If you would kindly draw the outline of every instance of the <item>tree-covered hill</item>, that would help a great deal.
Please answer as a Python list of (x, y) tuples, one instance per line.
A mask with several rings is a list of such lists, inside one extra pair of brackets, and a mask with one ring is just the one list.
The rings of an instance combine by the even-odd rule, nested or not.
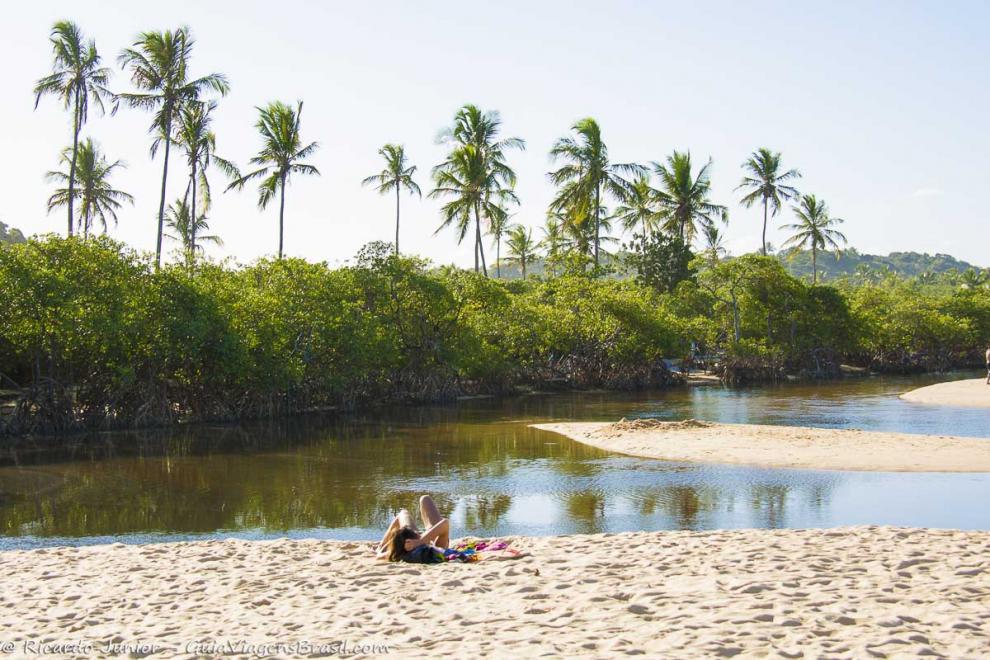
[[(875, 272), (889, 271), (903, 277), (914, 277), (928, 273), (938, 274), (954, 270), (961, 273), (969, 269), (979, 270), (983, 267), (957, 259), (951, 255), (941, 254), (933, 255), (915, 252), (893, 252), (886, 256), (863, 254), (851, 248), (842, 252), (838, 259), (832, 254), (820, 254), (818, 260), (819, 277), (827, 280), (845, 276), (860, 274), (866, 269)], [(787, 269), (798, 278), (811, 277), (812, 271), (811, 251), (784, 251), (780, 256)]]
[(0, 220), (0, 243), (23, 243), (27, 240), (20, 230), (10, 227)]
[[(820, 254), (818, 260), (819, 278), (827, 281), (846, 276), (862, 275), (866, 271), (874, 273), (889, 273), (908, 278), (928, 274), (937, 274), (955, 271), (962, 273), (970, 269), (982, 270), (983, 266), (970, 263), (946, 254), (930, 254), (914, 252), (893, 252), (887, 255), (874, 255), (860, 253), (852, 247), (843, 251), (838, 259), (831, 253)], [(778, 253), (781, 261), (789, 272), (796, 277), (810, 280), (812, 273), (812, 260), (810, 251), (789, 250)], [(520, 277), (520, 268), (514, 264), (501, 263), (501, 278), (515, 279)], [(537, 258), (528, 267), (528, 272), (535, 275), (544, 274), (545, 267), (543, 258)], [(614, 263), (618, 260), (610, 255), (605, 258), (604, 263)], [(621, 251), (617, 256), (620, 261), (627, 256)]]

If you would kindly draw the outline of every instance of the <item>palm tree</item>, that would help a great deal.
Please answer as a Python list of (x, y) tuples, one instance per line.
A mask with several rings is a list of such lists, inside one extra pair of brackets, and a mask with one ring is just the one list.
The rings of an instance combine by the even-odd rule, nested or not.
[(614, 219), (618, 220), (625, 231), (633, 231), (637, 225), (641, 226), (644, 239), (656, 229), (663, 215), (661, 210), (657, 206), (657, 191), (652, 188), (648, 175), (642, 175), (631, 182), (626, 201), (616, 209)]
[(846, 243), (847, 239), (842, 233), (832, 227), (845, 222), (841, 219), (830, 217), (825, 202), (817, 199), (814, 195), (803, 195), (800, 200), (800, 205), (793, 208), (799, 222), (785, 226), (786, 228), (794, 230), (795, 234), (783, 244), (785, 248), (795, 248), (802, 249), (810, 244), (813, 264), (813, 284), (817, 284), (817, 250), (832, 248), (838, 257), (840, 253), (840, 247), (839, 242)]
[(510, 188), (505, 187), (497, 172), (489, 167), (481, 149), (471, 143), (455, 148), (444, 162), (436, 167), (433, 172), (435, 187), (427, 196), (431, 198), (450, 198), (441, 208), (442, 221), (435, 234), (452, 224), (455, 228), (459, 244), (464, 240), (473, 222), (475, 230), (475, 273), (479, 270), (479, 251), (481, 255), (481, 267), (486, 277), (487, 270), (481, 245), (480, 220), (482, 216), (499, 221), (506, 214), (505, 207), (509, 204), (518, 204), (518, 199)]
[(559, 213), (547, 213), (543, 229), (543, 237), (538, 245), (546, 251), (545, 264), (550, 273), (555, 276), (557, 265), (566, 248), (566, 238), (564, 234), (565, 220)]
[[(596, 240), (601, 254), (609, 254), (601, 244), (608, 243), (616, 243), (617, 239), (609, 235), (612, 229), (611, 217), (606, 206), (600, 206), (596, 216), (590, 207), (574, 209), (569, 213), (564, 214), (562, 227), (566, 250), (587, 257), (589, 262), (594, 263)], [(589, 219), (595, 217), (599, 218), (597, 224)]]
[(532, 237), (532, 230), (528, 229), (521, 225), (517, 224), (508, 228), (506, 245), (509, 256), (506, 261), (510, 263), (515, 263), (520, 265), (522, 278), (525, 279), (527, 274), (527, 264), (531, 263), (537, 256), (537, 244)]
[(551, 162), (564, 161), (564, 165), (548, 174), (551, 182), (560, 188), (550, 206), (551, 211), (566, 211), (572, 222), (577, 218), (591, 219), (593, 233), (594, 264), (599, 262), (600, 231), (602, 220), (601, 211), (604, 195), (610, 195), (621, 202), (628, 196), (631, 184), (619, 174), (624, 173), (639, 175), (644, 171), (641, 166), (633, 164), (613, 164), (609, 160), (607, 147), (602, 139), (600, 127), (594, 119), (585, 117), (571, 126), (577, 137), (566, 136), (557, 140), (550, 152)]
[(985, 288), (990, 280), (990, 269), (979, 270), (971, 267), (966, 269), (959, 277), (959, 284), (960, 288), (973, 290), (981, 288)]
[(36, 110), (43, 95), (50, 95), (60, 98), (65, 109), (72, 108), (72, 148), (68, 176), (67, 201), (68, 235), (72, 237), (75, 193), (76, 171), (80, 129), (87, 120), (90, 100), (96, 104), (102, 115), (105, 111), (104, 100), (110, 100), (114, 95), (106, 88), (111, 75), (111, 69), (100, 66), (101, 60), (93, 40), (86, 41), (78, 25), (68, 21), (59, 21), (53, 26), (50, 37), (53, 49), (53, 72), (38, 80), (34, 88)]
[(165, 233), (166, 237), (179, 243), (187, 267), (190, 271), (194, 270), (196, 257), (203, 252), (203, 244), (208, 243), (218, 246), (223, 246), (223, 241), (218, 235), (204, 234), (209, 228), (206, 218), (205, 213), (199, 215), (193, 223), (192, 206), (185, 198), (181, 198), (169, 206), (166, 215), (166, 226), (175, 233)]
[(717, 265), (720, 260), (727, 254), (727, 250), (724, 245), (724, 237), (716, 224), (708, 224), (703, 227), (702, 231), (705, 241), (704, 254), (712, 266)]
[(781, 154), (765, 148), (761, 148), (751, 154), (742, 167), (748, 173), (737, 188), (750, 191), (740, 200), (747, 209), (758, 201), (762, 201), (764, 211), (763, 216), (762, 248), (764, 257), (767, 253), (766, 231), (769, 211), (771, 216), (775, 216), (779, 211), (783, 202), (797, 197), (799, 193), (797, 189), (784, 182), (802, 177), (797, 169), (781, 171)]
[(500, 279), (501, 275), (500, 267), (501, 265), (501, 245), (502, 239), (506, 232), (509, 214), (504, 208), (502, 214), (490, 220), (489, 234), (495, 239), (496, 253), (496, 277)]
[[(231, 179), (241, 176), (234, 164), (216, 154), (216, 137), (211, 127), (212, 119), (211, 115), (217, 106), (215, 101), (206, 102), (192, 101), (183, 105), (179, 113), (176, 140), (177, 145), (183, 149), (190, 172), (189, 180), (184, 198), (189, 200), (189, 216), (196, 218), (207, 215), (212, 199), (208, 175), (209, 168), (214, 164)], [(196, 253), (197, 223), (190, 223), (190, 239), (191, 252)], [(201, 202), (201, 208), (196, 208)]]
[(248, 181), (260, 178), (258, 203), (259, 209), (265, 209), (278, 192), (280, 198), (278, 259), (283, 258), (285, 189), (291, 174), (321, 175), (317, 168), (301, 161), (312, 155), (320, 147), (315, 141), (303, 146), (300, 130), (301, 112), (304, 104), (299, 100), (295, 109), (277, 100), (263, 108), (258, 108), (259, 116), (256, 126), (263, 139), (263, 148), (248, 162), (261, 167), (238, 178), (229, 185), (227, 191), (233, 188), (242, 189)]
[(678, 235), (682, 241), (689, 243), (694, 238), (699, 226), (703, 229), (719, 220), (727, 222), (728, 213), (725, 206), (712, 203), (709, 198), (711, 188), (709, 170), (712, 164), (711, 158), (698, 172), (696, 177), (693, 173), (690, 153), (674, 151), (667, 159), (665, 163), (652, 162), (651, 166), (659, 180), (658, 199), (665, 222), (665, 228), (669, 233)]
[(422, 195), (420, 188), (414, 181), (412, 177), (418, 167), (414, 165), (408, 167), (403, 145), (386, 144), (377, 152), (385, 159), (386, 167), (378, 174), (367, 177), (362, 181), (362, 185), (375, 185), (377, 190), (381, 195), (385, 195), (394, 189), (396, 197), (396, 213), (395, 254), (399, 255), (400, 190), (404, 187), (412, 194)]
[(150, 131), (154, 137), (151, 150), (152, 158), (156, 154), (158, 145), (164, 142), (164, 156), (156, 246), (156, 264), (160, 266), (166, 197), (166, 189), (170, 146), (174, 138), (173, 131), (183, 106), (198, 99), (204, 91), (211, 89), (222, 96), (230, 90), (227, 81), (222, 74), (215, 73), (199, 78), (191, 78), (188, 72), (194, 41), (187, 27), (181, 27), (173, 31), (140, 33), (131, 48), (124, 49), (118, 58), (122, 68), (129, 68), (133, 85), (142, 92), (117, 95), (131, 107), (155, 111)]
[[(133, 204), (133, 198), (130, 194), (113, 188), (109, 180), (114, 170), (126, 167), (120, 159), (110, 163), (91, 139), (87, 139), (62, 151), (61, 160), (70, 171), (50, 171), (45, 177), (50, 181), (67, 185), (63, 188), (58, 188), (49, 199), (47, 204), (49, 212), (60, 206), (70, 206), (75, 200), (79, 201), (77, 225), (81, 228), (84, 238), (88, 238), (90, 229), (94, 221), (99, 220), (105, 233), (108, 227), (108, 218), (117, 223), (117, 211), (125, 201)], [(77, 185), (73, 186), (73, 174)]]
[[(519, 204), (513, 191), (516, 181), (515, 172), (505, 163), (505, 152), (510, 149), (525, 149), (525, 141), (516, 137), (497, 139), (502, 125), (498, 111), (483, 111), (473, 104), (465, 104), (455, 115), (453, 126), (440, 131), (438, 142), (452, 144), (452, 150), (445, 161), (434, 168), (433, 173), (437, 188), (429, 194), (434, 197), (455, 194), (449, 191), (453, 182), (444, 175), (456, 170), (455, 178), (473, 190), (470, 195), (473, 208), (475, 224), (475, 270), (478, 271), (479, 255), (482, 270), (487, 277), (487, 266), (485, 261), (481, 227), (482, 211), (490, 224), (497, 220), (496, 215), (504, 211), (507, 204)], [(442, 227), (452, 222), (451, 217), (445, 214)], [(470, 168), (464, 168), (468, 160), (476, 160)], [(444, 193), (437, 193), (442, 187), (449, 190)], [(470, 154), (465, 151), (466, 147), (472, 148)], [(465, 236), (462, 232), (458, 242)], [(464, 179), (465, 175), (473, 178)]]

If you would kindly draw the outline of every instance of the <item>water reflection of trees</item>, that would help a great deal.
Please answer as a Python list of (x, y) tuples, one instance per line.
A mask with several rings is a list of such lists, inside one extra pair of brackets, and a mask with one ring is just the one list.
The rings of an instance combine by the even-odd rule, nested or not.
[(600, 533), (606, 530), (605, 510), (606, 502), (606, 494), (598, 489), (568, 493), (565, 497), (565, 511), (572, 522), (576, 523), (581, 533)]
[(778, 528), (783, 527), (786, 519), (786, 509), (791, 489), (788, 485), (780, 484), (761, 484), (752, 486), (749, 493), (751, 507), (754, 513), (759, 516), (764, 526), (768, 528)]
[[(415, 508), (418, 495), (430, 491), (445, 514), (462, 502), (466, 525), (476, 530), (500, 527), (513, 503), (507, 479), (561, 476), (585, 484), (615, 468), (605, 453), (513, 421), (546, 413), (547, 404), (536, 396), (508, 406), (492, 401), (471, 402), (470, 406), (401, 409), (385, 415), (285, 420), (241, 426), (191, 426), (168, 432), (115, 433), (75, 437), (51, 447), (40, 441), (23, 442), (0, 449), (0, 533), (74, 536), (158, 532), (192, 533), (255, 528), (277, 531), (304, 528), (383, 527), (399, 508)], [(686, 476), (679, 470), (659, 475), (661, 485), (636, 491), (633, 500), (640, 517), (664, 516), (663, 527), (693, 529), (711, 525), (713, 517), (732, 510), (739, 503), (757, 517), (753, 524), (771, 527), (787, 525), (789, 510), (799, 503), (818, 510), (828, 505), (832, 481), (807, 472), (785, 482), (771, 476), (741, 483), (738, 474)], [(629, 496), (626, 486), (578, 488), (561, 496), (562, 508), (581, 532), (608, 530), (605, 512), (612, 499)], [(581, 397), (562, 398), (553, 405), (581, 416), (590, 409)]]
[[(75, 438), (47, 447), (43, 443), (9, 446), (0, 460), (0, 520), (2, 533), (71, 536), (158, 532), (190, 533), (253, 528), (277, 531), (313, 527), (383, 527), (399, 508), (414, 508), (421, 491), (429, 491), (447, 513), (465, 496), (470, 525), (492, 526), (505, 515), (512, 501), (509, 496), (474, 492), (474, 485), (485, 479), (502, 480), (518, 463), (554, 456), (564, 462), (580, 461), (589, 449), (570, 441), (548, 447), (545, 435), (522, 424), (462, 423), (459, 416), (443, 410), (411, 409), (393, 418), (359, 418), (283, 421), (245, 426), (193, 426), (170, 432), (117, 433)], [(464, 493), (446, 493), (443, 487), (461, 481)], [(38, 474), (58, 488), (40, 487)], [(36, 476), (33, 481), (24, 477), (29, 470)]]
[(743, 484), (733, 488), (731, 473), (711, 481), (723, 481), (724, 485), (692, 484), (673, 484), (638, 490), (634, 496), (637, 512), (644, 517), (662, 516), (670, 521), (665, 526), (680, 529), (700, 529), (727, 524), (716, 519), (721, 515), (734, 513), (741, 499), (745, 504), (753, 517), (747, 523), (757, 527), (776, 528), (787, 526), (789, 510), (798, 507), (820, 511), (829, 505), (834, 478), (806, 473), (791, 480), (779, 482), (771, 481)]
[(671, 518), (679, 529), (697, 529), (699, 525), (699, 516), (716, 511), (721, 505), (725, 495), (715, 488), (681, 485), (676, 485), (653, 490), (641, 495), (639, 501), (639, 511), (641, 515), (650, 516), (661, 513)]
[(499, 526), (512, 505), (512, 499), (509, 495), (501, 494), (493, 495), (471, 495), (464, 500), (465, 508), (465, 515), (464, 524), (467, 529), (493, 529)]

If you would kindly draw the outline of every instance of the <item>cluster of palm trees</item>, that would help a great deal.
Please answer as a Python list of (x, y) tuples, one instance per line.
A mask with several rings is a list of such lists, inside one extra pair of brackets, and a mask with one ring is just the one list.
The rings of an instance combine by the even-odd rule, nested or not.
[[(250, 181), (258, 180), (258, 205), (262, 210), (277, 198), (279, 206), (278, 258), (283, 258), (285, 190), (292, 175), (319, 175), (318, 169), (306, 161), (320, 146), (301, 138), (302, 101), (292, 105), (276, 101), (258, 108), (257, 127), (263, 146), (249, 162), (253, 169), (243, 175), (233, 162), (219, 156), (211, 120), (219, 99), (231, 89), (224, 74), (192, 75), (190, 67), (195, 42), (187, 27), (161, 32), (142, 32), (117, 60), (129, 76), (135, 91), (110, 92), (111, 69), (104, 67), (94, 42), (86, 39), (77, 25), (63, 20), (52, 28), (53, 71), (35, 84), (35, 108), (43, 96), (56, 96), (72, 114), (72, 144), (61, 155), (66, 171), (49, 172), (48, 179), (60, 185), (48, 201), (49, 210), (66, 206), (68, 235), (78, 231), (88, 238), (96, 221), (105, 229), (123, 203), (134, 203), (130, 195), (111, 186), (110, 176), (125, 163), (108, 160), (91, 137), (80, 140), (92, 104), (101, 112), (116, 112), (120, 104), (152, 113), (150, 156), (162, 153), (162, 174), (156, 233), (156, 264), (161, 264), (163, 236), (177, 240), (191, 269), (204, 243), (221, 243), (219, 237), (208, 233), (207, 215), (211, 205), (210, 173), (218, 169), (228, 180), (225, 190), (241, 189)], [(644, 164), (612, 162), (599, 125), (593, 118), (580, 119), (549, 150), (554, 169), (546, 174), (556, 190), (548, 209), (542, 239), (535, 240), (530, 229), (508, 222), (520, 202), (515, 192), (516, 174), (507, 161), (511, 151), (526, 149), (522, 138), (502, 136), (500, 114), (468, 104), (458, 110), (451, 125), (440, 132), (438, 142), (449, 148), (443, 161), (431, 169), (433, 187), (426, 197), (442, 201), (440, 230), (453, 227), (459, 244), (470, 234), (474, 244), (475, 270), (488, 275), (484, 236), (494, 239), (496, 276), (501, 276), (502, 261), (518, 264), (524, 276), (542, 249), (550, 264), (572, 253), (588, 264), (599, 265), (614, 224), (644, 237), (661, 233), (689, 244), (702, 236), (706, 253), (717, 260), (724, 252), (719, 226), (728, 222), (728, 208), (711, 200), (710, 159), (697, 170), (689, 152), (675, 151), (665, 159)], [(834, 227), (843, 220), (830, 217), (825, 203), (812, 195), (800, 196), (792, 182), (801, 176), (797, 170), (783, 168), (780, 153), (760, 148), (743, 164), (742, 205), (763, 204), (763, 255), (767, 254), (766, 227), (788, 201), (797, 200), (793, 233), (785, 247), (810, 248), (816, 265), (818, 250), (837, 249), (846, 238)], [(385, 167), (362, 181), (383, 195), (396, 194), (395, 253), (399, 254), (401, 192), (423, 196), (403, 145), (386, 143), (379, 151)], [(181, 152), (188, 180), (181, 196), (167, 206), (169, 165), (173, 146)], [(506, 260), (501, 257), (503, 238), (508, 252)]]
[[(134, 202), (130, 195), (111, 186), (110, 175), (125, 164), (120, 160), (110, 163), (90, 137), (80, 144), (80, 135), (92, 103), (103, 113), (108, 105), (115, 114), (120, 104), (152, 113), (150, 151), (152, 158), (162, 152), (162, 174), (156, 237), (156, 265), (161, 264), (163, 237), (170, 236), (179, 242), (188, 263), (192, 264), (204, 242), (219, 243), (219, 237), (205, 234), (211, 199), (209, 173), (215, 168), (231, 179), (227, 189), (240, 189), (250, 180), (260, 179), (258, 204), (263, 209), (278, 195), (280, 200), (279, 257), (283, 253), (284, 189), (292, 174), (319, 174), (315, 167), (302, 161), (318, 149), (316, 142), (304, 146), (300, 136), (301, 101), (294, 108), (278, 101), (259, 108), (257, 127), (264, 141), (261, 151), (249, 162), (258, 168), (242, 176), (236, 165), (218, 155), (211, 121), (218, 102), (210, 96), (224, 97), (231, 89), (225, 76), (217, 73), (194, 77), (189, 69), (195, 42), (188, 28), (140, 33), (132, 45), (121, 52), (117, 61), (129, 75), (135, 91), (114, 93), (108, 88), (112, 70), (104, 66), (93, 40), (87, 40), (76, 24), (61, 20), (52, 28), (53, 71), (35, 85), (35, 108), (43, 96), (56, 96), (72, 114), (72, 144), (62, 155), (67, 171), (49, 172), (49, 179), (63, 185), (49, 198), (49, 210), (66, 206), (68, 235), (80, 230), (85, 237), (96, 219), (106, 228), (107, 219), (117, 220), (116, 212), (123, 202)], [(189, 176), (183, 194), (166, 209), (169, 165), (173, 146), (181, 150)]]
[[(487, 274), (482, 236), (487, 233), (495, 241), (497, 275), (502, 262), (518, 264), (525, 278), (527, 265), (538, 259), (541, 247), (551, 263), (559, 260), (560, 253), (575, 252), (598, 266), (603, 243), (617, 240), (609, 235), (614, 220), (626, 231), (639, 232), (643, 237), (660, 232), (692, 244), (700, 234), (706, 254), (715, 261), (726, 254), (719, 225), (728, 222), (728, 208), (711, 200), (710, 159), (696, 171), (689, 152), (675, 151), (662, 162), (640, 163), (612, 163), (598, 123), (592, 118), (581, 119), (571, 127), (571, 134), (557, 140), (550, 152), (551, 161), (560, 166), (547, 174), (557, 191), (549, 206), (542, 240), (534, 241), (531, 229), (505, 223), (519, 200), (513, 192), (516, 176), (505, 160), (507, 150), (526, 147), (520, 138), (499, 138), (500, 118), (496, 111), (485, 112), (473, 105), (466, 105), (456, 113), (453, 126), (441, 132), (440, 141), (452, 145), (445, 161), (433, 168), (434, 189), (427, 196), (444, 199), (440, 229), (455, 226), (459, 243), (473, 230), (476, 268)], [(845, 237), (834, 226), (844, 221), (829, 216), (826, 204), (812, 195), (801, 195), (790, 182), (802, 175), (795, 169), (783, 170), (780, 153), (761, 147), (742, 164), (745, 174), (737, 190), (743, 190), (742, 205), (763, 204), (762, 254), (767, 255), (766, 227), (770, 218), (777, 216), (787, 201), (798, 200), (793, 210), (798, 222), (785, 226), (794, 232), (783, 247), (811, 249), (817, 283), (817, 251), (838, 250)], [(364, 178), (364, 185), (375, 185), (380, 194), (396, 193), (396, 254), (399, 244), (400, 190), (422, 195), (413, 177), (417, 167), (409, 164), (403, 145), (387, 144), (379, 152), (387, 164), (381, 173)], [(507, 236), (508, 259), (500, 259), (502, 237)], [(606, 202), (615, 201), (614, 213), (610, 213)]]

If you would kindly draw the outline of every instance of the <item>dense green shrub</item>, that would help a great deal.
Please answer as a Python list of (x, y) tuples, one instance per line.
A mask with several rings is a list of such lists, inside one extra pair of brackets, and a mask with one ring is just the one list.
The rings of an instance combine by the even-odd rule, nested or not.
[(867, 285), (811, 286), (793, 277), (773, 258), (750, 256), (714, 263), (694, 263), (697, 274), (679, 283), (671, 294), (660, 288), (580, 271), (551, 278), (503, 281), (454, 268), (434, 269), (422, 259), (392, 256), (386, 244), (369, 244), (351, 266), (336, 269), (296, 259), (262, 260), (247, 266), (202, 263), (193, 274), (178, 265), (156, 270), (148, 259), (106, 238), (87, 240), (48, 237), (0, 247), (0, 389), (7, 392), (0, 420), (0, 432), (57, 432), (72, 429), (164, 424), (185, 420), (237, 419), (375, 402), (448, 400), (462, 394), (507, 392), (521, 386), (632, 388), (663, 385), (672, 379), (662, 359), (688, 357), (692, 350), (719, 355), (723, 377), (730, 382), (779, 378), (786, 371), (821, 376), (836, 375), (840, 359), (878, 369), (939, 369), (976, 362), (990, 333), (990, 292), (983, 286), (932, 286), (897, 279)]

